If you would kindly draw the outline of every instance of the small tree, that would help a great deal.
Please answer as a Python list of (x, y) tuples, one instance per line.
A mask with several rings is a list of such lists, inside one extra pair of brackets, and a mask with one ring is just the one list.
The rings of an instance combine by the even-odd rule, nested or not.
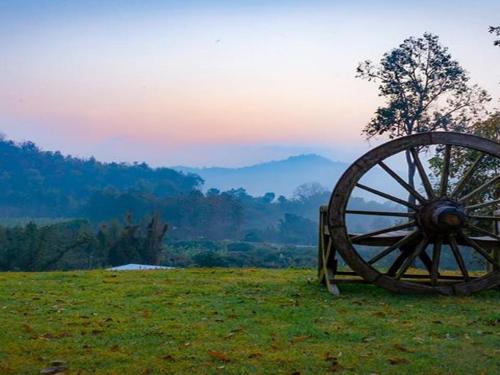
[[(476, 85), (469, 85), (469, 75), (450, 54), (447, 48), (440, 44), (438, 36), (426, 32), (423, 37), (406, 39), (400, 46), (383, 55), (378, 66), (368, 60), (358, 64), (356, 77), (379, 83), (379, 95), (386, 99), (385, 104), (377, 109), (374, 117), (362, 132), (369, 138), (374, 136), (387, 134), (392, 138), (435, 130), (457, 131), (464, 132), (484, 114), (486, 104), (490, 99), (488, 93)], [(415, 165), (408, 150), (406, 156), (408, 167), (408, 183), (414, 187)]]
[[(489, 28), (489, 32), (493, 34), (498, 37), (500, 37), (500, 26), (490, 26)], [(492, 43), (496, 46), (500, 46), (500, 39), (497, 39)]]

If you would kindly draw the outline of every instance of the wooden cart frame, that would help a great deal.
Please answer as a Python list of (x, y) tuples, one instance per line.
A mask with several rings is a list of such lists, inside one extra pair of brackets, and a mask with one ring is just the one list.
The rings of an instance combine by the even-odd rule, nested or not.
[[(472, 177), (485, 158), (498, 162), (500, 158), (500, 144), (494, 141), (466, 134), (446, 132), (430, 132), (396, 139), (371, 150), (352, 164), (339, 180), (331, 196), (329, 206), (320, 207), (318, 258), (318, 275), (320, 282), (325, 283), (332, 294), (339, 294), (338, 284), (345, 282), (362, 282), (375, 284), (395, 292), (412, 293), (433, 293), (447, 295), (466, 295), (500, 285), (500, 269), (499, 265), (500, 237), (499, 233), (500, 213), (497, 209), (499, 204), (500, 175), (494, 174), (478, 187), (468, 187)], [(382, 212), (354, 210), (347, 209), (350, 196), (355, 187), (359, 188), (406, 207), (407, 212)], [(368, 233), (348, 233), (346, 218), (347, 214), (360, 215), (394, 216), (407, 218), (407, 222)], [(407, 201), (360, 183), (361, 176), (378, 165), (409, 193)], [(417, 191), (384, 162), (386, 158), (401, 152), (406, 152), (411, 155), (423, 185), (424, 192)], [(439, 184), (437, 188), (432, 185), (425, 169), (420, 161), (419, 150), (434, 145), (443, 148), (443, 161)], [(451, 155), (453, 147), (472, 150), (478, 156), (459, 181), (452, 186), (449, 182)], [(475, 252), (486, 263), (485, 270), (480, 275), (467, 269), (462, 252), (465, 248)], [(440, 269), (440, 258), (443, 245), (449, 246), (458, 266), (460, 274), (450, 274)], [(384, 248), (370, 259), (364, 259), (356, 249), (360, 245)], [(388, 269), (377, 268), (377, 262), (396, 252), (396, 259)], [(417, 272), (411, 267), (417, 258), (421, 260), (427, 272)], [(339, 270), (339, 258), (344, 260), (351, 270)], [(497, 195), (486, 201), (480, 201), (486, 191)], [(430, 255), (426, 249), (430, 246), (432, 250)]]

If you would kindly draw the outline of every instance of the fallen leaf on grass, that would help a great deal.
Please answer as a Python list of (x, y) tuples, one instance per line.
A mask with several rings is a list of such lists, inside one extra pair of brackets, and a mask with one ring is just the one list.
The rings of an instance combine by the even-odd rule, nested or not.
[(341, 365), (340, 364), (337, 357), (327, 352), (324, 357), (326, 362), (327, 361), (330, 362), (330, 366), (329, 369), (331, 372), (335, 372), (339, 371), (343, 369), (343, 366)]
[(26, 323), (25, 323), (22, 325), (24, 330), (26, 331), (24, 332), (31, 333), (34, 331), (31, 325), (30, 325)]
[(50, 362), (50, 365), (53, 366), (66, 366), (66, 362), (62, 360), (54, 360)]
[(45, 368), (40, 371), (41, 374), (52, 375), (59, 374), (63, 374), (66, 369), (67, 369), (66, 362), (61, 360), (54, 360), (50, 362), (50, 367)]
[(230, 361), (229, 357), (225, 353), (217, 351), (208, 351), (208, 354), (212, 357), (219, 360), (224, 362), (228, 362)]
[(66, 367), (54, 366), (56, 367), (51, 367), (45, 368), (40, 371), (40, 374), (50, 375), (63, 374), (66, 369)]
[(325, 361), (329, 361), (337, 358), (335, 357), (337, 356), (335, 356), (328, 352), (327, 351), (324, 355), (324, 357)]
[(402, 352), (411, 353), (415, 352), (415, 350), (404, 347), (402, 344), (396, 343), (392, 346), (398, 350)]
[(413, 340), (416, 341), (416, 342), (421, 344), (425, 342), (425, 339), (417, 336), (418, 337), (414, 337)]
[(303, 335), (301, 336), (296, 336), (292, 338), (291, 342), (294, 343), (302, 342), (310, 338), (310, 336), (307, 336)]
[(408, 364), (409, 362), (408, 360), (404, 358), (394, 357), (389, 359), (389, 363), (392, 365), (404, 364)]
[(332, 361), (331, 366), (330, 364), (329, 370), (333, 372), (341, 371), (343, 368), (343, 366), (335, 360), (336, 361)]
[(71, 334), (67, 332), (62, 332), (60, 333), (47, 333), (40, 336), (38, 337), (41, 339), (49, 340), (50, 339), (58, 339), (71, 336)]

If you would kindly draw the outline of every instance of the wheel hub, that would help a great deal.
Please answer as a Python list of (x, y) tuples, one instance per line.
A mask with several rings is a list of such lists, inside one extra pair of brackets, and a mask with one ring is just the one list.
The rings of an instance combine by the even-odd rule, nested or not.
[(417, 215), (417, 221), (428, 234), (445, 233), (455, 232), (463, 228), (467, 225), (467, 216), (464, 207), (459, 203), (449, 199), (441, 199), (427, 204), (423, 206)]

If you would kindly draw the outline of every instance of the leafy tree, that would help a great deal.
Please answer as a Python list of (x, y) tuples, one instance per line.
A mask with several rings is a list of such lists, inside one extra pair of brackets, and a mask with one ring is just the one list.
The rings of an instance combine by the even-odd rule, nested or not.
[[(498, 37), (500, 37), (500, 26), (490, 26), (489, 28), (489, 32), (493, 34)], [(500, 46), (500, 39), (497, 39), (492, 43), (496, 46)]]
[(293, 198), (301, 201), (305, 201), (314, 196), (320, 196), (325, 193), (329, 193), (328, 189), (323, 186), (317, 182), (312, 182), (310, 183), (305, 183), (299, 186), (294, 190), (293, 194)]
[(317, 224), (310, 220), (300, 216), (292, 214), (285, 214), (284, 219), (280, 223), (279, 227), (280, 235), (282, 239), (285, 243), (304, 244), (313, 244), (316, 242), (317, 238), (316, 239)]
[[(475, 163), (481, 153), (472, 149), (455, 147), (450, 155), (450, 179), (449, 183), (452, 188), (460, 179)], [(466, 194), (478, 187), (495, 176), (500, 175), (500, 163), (498, 159), (494, 157), (486, 156), (481, 159), (481, 163), (475, 166), (474, 172), (470, 177), (467, 184), (463, 189), (462, 194)], [(500, 143), (500, 112), (496, 112), (487, 119), (476, 123), (471, 127), (471, 132), (476, 135), (494, 140)], [(478, 202), (485, 199), (488, 200), (497, 198), (500, 194), (500, 183), (498, 184), (492, 184), (490, 188), (475, 197)], [(432, 171), (436, 176), (439, 175), (443, 162), (443, 152), (439, 151), (430, 161), (430, 166)]]
[[(443, 130), (450, 131), (470, 131), (471, 125), (481, 118), (485, 110), (485, 104), (491, 100), (487, 92), (476, 85), (471, 85), (469, 75), (451, 55), (446, 47), (440, 44), (438, 36), (426, 32), (422, 37), (410, 37), (396, 48), (384, 54), (378, 66), (369, 60), (359, 63), (356, 77), (379, 83), (379, 95), (385, 98), (385, 104), (377, 109), (374, 117), (362, 131), (368, 137), (387, 134), (391, 138), (429, 131)], [(408, 167), (408, 181), (414, 187), (415, 165), (408, 150), (406, 156)]]
[(160, 256), (162, 249), (162, 244), (168, 228), (167, 224), (161, 222), (160, 214), (158, 212), (153, 215), (150, 222), (147, 225), (142, 254), (142, 260), (147, 264), (151, 264), (158, 265), (160, 261)]
[[(107, 263), (115, 266), (130, 263), (159, 264), (160, 256), (163, 249), (163, 242), (168, 226), (161, 222), (159, 213), (155, 213), (147, 223), (134, 224), (130, 213), (125, 216), (125, 224), (119, 236), (111, 245), (109, 250)], [(116, 235), (112, 233), (111, 236), (115, 237)], [(108, 243), (111, 241), (103, 241)]]
[(263, 203), (265, 203), (269, 204), (273, 202), (276, 196), (275, 197), (275, 193), (271, 192), (267, 192), (262, 198)]
[(223, 256), (213, 251), (203, 251), (193, 256), (193, 260), (195, 264), (201, 267), (221, 267), (226, 266), (226, 261)]

